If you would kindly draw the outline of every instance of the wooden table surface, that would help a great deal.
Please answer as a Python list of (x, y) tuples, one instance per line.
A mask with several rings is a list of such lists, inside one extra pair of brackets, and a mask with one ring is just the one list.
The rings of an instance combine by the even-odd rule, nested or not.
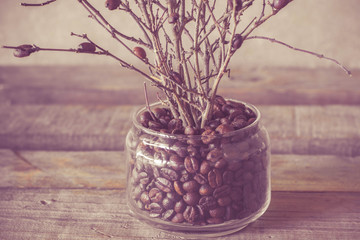
[[(0, 240), (35, 239), (176, 239), (180, 237), (155, 229), (140, 222), (129, 216), (125, 199), (126, 171), (125, 167), (124, 142), (125, 135), (130, 125), (129, 114), (138, 106), (144, 104), (142, 85), (143, 81), (140, 77), (113, 66), (51, 67), (2, 67), (0, 71)], [(262, 68), (258, 69), (240, 69), (233, 73), (231, 79), (223, 81), (220, 93), (225, 96), (246, 101), (257, 105), (262, 113), (264, 123), (270, 134), (272, 149), (272, 199), (268, 211), (259, 219), (240, 232), (217, 239), (317, 239), (360, 239), (360, 70), (353, 70), (354, 77), (349, 78), (339, 69), (316, 69)], [(153, 101), (156, 97), (156, 89), (150, 89)]]

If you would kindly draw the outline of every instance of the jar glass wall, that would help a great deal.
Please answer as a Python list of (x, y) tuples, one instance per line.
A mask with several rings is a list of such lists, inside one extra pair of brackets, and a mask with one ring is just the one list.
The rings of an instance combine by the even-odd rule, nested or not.
[[(130, 211), (136, 218), (155, 227), (188, 237), (205, 237), (226, 235), (238, 231), (257, 219), (265, 212), (270, 202), (270, 150), (268, 133), (262, 124), (259, 110), (252, 105), (240, 102), (255, 113), (256, 117), (252, 123), (244, 128), (226, 133), (206, 136), (202, 135), (181, 135), (162, 133), (146, 128), (139, 123), (139, 115), (147, 109), (141, 109), (133, 115), (133, 125), (126, 138), (127, 176), (127, 200)], [(152, 108), (161, 105), (157, 103)]]

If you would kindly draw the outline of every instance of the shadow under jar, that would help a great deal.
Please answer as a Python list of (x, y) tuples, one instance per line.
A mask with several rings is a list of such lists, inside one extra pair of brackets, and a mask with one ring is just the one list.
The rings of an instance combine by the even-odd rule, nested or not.
[[(254, 117), (251, 122), (243, 128), (221, 134), (211, 130), (211, 134), (188, 135), (182, 134), (171, 134), (153, 130), (143, 126), (140, 122), (140, 115), (147, 111), (144, 107), (133, 115), (133, 125), (126, 138), (127, 176), (127, 202), (132, 215), (141, 221), (163, 230), (171, 231), (175, 234), (189, 238), (195, 237), (213, 237), (225, 235), (238, 231), (257, 219), (266, 211), (270, 202), (270, 150), (268, 133), (261, 123), (261, 116), (259, 111), (255, 106), (242, 102), (231, 100), (232, 102), (243, 105), (245, 110), (252, 113)], [(152, 104), (151, 109), (161, 107), (160, 103)]]

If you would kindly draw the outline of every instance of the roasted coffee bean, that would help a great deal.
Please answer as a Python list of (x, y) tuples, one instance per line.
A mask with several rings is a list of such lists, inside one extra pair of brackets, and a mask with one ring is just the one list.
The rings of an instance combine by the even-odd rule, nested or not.
[(217, 208), (209, 210), (209, 213), (211, 217), (216, 218), (220, 218), (224, 217), (224, 216), (226, 212), (226, 208), (224, 207), (217, 207)]
[(219, 120), (213, 120), (209, 122), (208, 125), (213, 131), (215, 129), (221, 124)]
[(148, 192), (144, 191), (144, 193), (143, 191), (140, 197), (141, 202), (145, 204), (150, 204), (151, 202), (151, 200), (149, 196)]
[(220, 95), (216, 95), (215, 98), (215, 103), (220, 104), (218, 105), (222, 105), (226, 104), (226, 100), (221, 96)]
[(220, 125), (214, 130), (220, 134), (223, 134), (228, 133), (234, 131), (234, 129), (231, 125), (227, 124), (222, 124)]
[(142, 172), (138, 174), (137, 177), (138, 181), (137, 182), (141, 183), (139, 184), (144, 184), (144, 185), (149, 183), (150, 181), (150, 179), (147, 173), (146, 172)]
[(193, 178), (196, 182), (200, 184), (200, 185), (205, 184), (207, 183), (207, 179), (204, 175), (197, 173), (199, 174), (196, 174)]
[(198, 208), (199, 214), (199, 215), (203, 217), (208, 214), (207, 213), (206, 209), (204, 209), (204, 207), (200, 205), (196, 205), (197, 210)]
[(199, 202), (200, 196), (197, 192), (190, 192), (186, 193), (183, 197), (183, 201), (184, 199), (185, 203), (191, 206), (193, 206), (197, 204)]
[(133, 199), (138, 200), (139, 200), (141, 195), (144, 190), (144, 185), (137, 185), (133, 190), (132, 195)]
[(213, 111), (213, 117), (217, 119), (220, 119), (226, 116), (226, 114), (222, 111)]
[(188, 127), (185, 127), (184, 132), (184, 134), (189, 135), (195, 135), (197, 132), (195, 128), (190, 126), (186, 126)]
[(172, 131), (172, 130), (177, 129), (182, 129), (183, 127), (182, 120), (180, 119), (171, 119), (168, 124), (168, 129)]
[(176, 201), (181, 199), (181, 197), (179, 197), (176, 193), (172, 192), (168, 192), (170, 193), (166, 193), (166, 197), (172, 200)]
[(180, 176), (180, 181), (183, 182), (189, 181), (192, 177), (192, 175), (185, 169), (181, 171), (181, 176), (180, 174), (181, 178)]
[(217, 203), (215, 198), (212, 196), (204, 196), (202, 197), (201, 197), (199, 201), (199, 205), (206, 211), (208, 210), (215, 209), (217, 207)]
[(176, 213), (173, 209), (169, 209), (163, 213), (162, 216), (163, 219), (169, 221), (176, 215)]
[(149, 204), (149, 209), (150, 215), (148, 216), (153, 217), (160, 217), (162, 212), (164, 211), (164, 210), (160, 204), (156, 203), (153, 203)]
[(171, 221), (175, 223), (182, 223), (184, 220), (183, 214), (182, 213), (179, 213), (175, 214), (175, 215), (172, 219)]
[(211, 188), (208, 184), (204, 184), (200, 186), (199, 191), (200, 195), (204, 196), (208, 196), (213, 194), (213, 188)]
[(229, 120), (232, 121), (236, 118), (243, 118), (247, 119), (246, 118), (244, 111), (241, 109), (234, 109), (230, 110)]
[(143, 204), (140, 200), (138, 201), (136, 201), (136, 205), (139, 209), (143, 210), (145, 205), (144, 206), (144, 202)]
[(174, 188), (176, 192), (177, 193), (182, 196), (186, 194), (186, 191), (183, 189), (182, 184), (180, 181), (175, 181), (174, 184)]
[(209, 224), (219, 224), (224, 222), (225, 221), (221, 218), (209, 218), (205, 221)]
[(210, 186), (214, 188), (218, 187), (222, 185), (222, 178), (221, 173), (218, 169), (215, 169), (211, 170), (208, 174), (208, 181)]
[(201, 139), (204, 144), (209, 144), (213, 142), (216, 138), (216, 132), (210, 129), (206, 130), (201, 134)]
[(183, 211), (183, 216), (186, 221), (190, 223), (194, 223), (199, 217), (199, 212), (197, 208), (193, 206), (187, 206), (184, 212)]
[(202, 162), (200, 166), (200, 173), (204, 175), (208, 175), (209, 171), (210, 173), (211, 168), (210, 164), (206, 161), (202, 161)]
[(188, 192), (198, 192), (199, 186), (199, 184), (194, 180), (189, 180), (191, 181), (184, 182), (182, 186), (185, 191)]
[(178, 141), (174, 143), (171, 148), (172, 148), (173, 151), (175, 151), (175, 153), (181, 157), (186, 157), (188, 153), (187, 152), (187, 146), (183, 143), (179, 141)]
[(175, 205), (175, 201), (167, 197), (163, 199), (162, 204), (163, 206), (166, 210), (173, 209)]
[(231, 193), (231, 187), (228, 185), (222, 185), (222, 186), (215, 188), (213, 192), (213, 196), (217, 199), (227, 196)]
[(160, 177), (160, 172), (158, 168), (154, 165), (151, 165), (152, 169), (153, 176), (156, 178)]
[(237, 129), (239, 129), (243, 128), (248, 125), (247, 120), (242, 119), (238, 118), (237, 118), (233, 121), (232, 121), (230, 125), (234, 128)]
[(230, 197), (229, 196), (225, 196), (227, 197), (224, 197), (217, 199), (217, 202), (219, 206), (226, 206), (230, 205), (232, 201)]
[(153, 130), (157, 131), (163, 128), (163, 125), (159, 122), (154, 121), (150, 120), (148, 123), (148, 127)]
[(229, 124), (227, 125), (231, 124), (231, 120), (229, 118), (225, 117), (220, 119), (221, 124)]
[(219, 159), (215, 164), (214, 167), (218, 169), (222, 169), (226, 167), (227, 163), (227, 162), (226, 160), (222, 158), (223, 159)]
[(159, 119), (166, 116), (167, 113), (165, 109), (160, 107), (158, 107), (153, 109), (152, 108), (152, 112), (157, 119)]
[(232, 184), (233, 180), (234, 182), (234, 172), (232, 171), (227, 170), (223, 172), (223, 183), (226, 184), (230, 184), (228, 185)]
[(175, 203), (174, 210), (178, 213), (182, 213), (185, 209), (187, 205), (186, 204), (182, 198), (181, 200)]
[(178, 173), (174, 170), (169, 168), (161, 168), (160, 171), (161, 175), (165, 178), (169, 180), (174, 181), (178, 179), (179, 177)]
[(155, 179), (152, 179), (150, 183), (145, 186), (145, 190), (148, 191), (149, 191), (153, 188), (156, 187), (155, 183)]
[(216, 149), (211, 150), (207, 155), (206, 159), (209, 161), (214, 162), (218, 161), (219, 159), (223, 157), (223, 151), (220, 149), (218, 148), (214, 148)]
[(168, 164), (172, 169), (177, 170), (182, 170), (184, 167), (183, 158), (179, 157), (177, 154), (173, 154), (169, 157), (169, 161)]
[(198, 160), (194, 157), (189, 157), (189, 156), (185, 158), (184, 163), (185, 169), (190, 173), (195, 173), (199, 168), (199, 164)]
[(198, 149), (192, 145), (189, 145), (187, 148), (188, 153), (190, 157), (200, 157), (200, 155)]
[(153, 202), (157, 203), (162, 201), (163, 197), (163, 193), (160, 189), (156, 188), (152, 188), (149, 192), (149, 196), (151, 200), (151, 202)]
[(156, 179), (155, 184), (161, 191), (166, 192), (171, 192), (173, 188), (172, 185), (172, 183), (168, 180), (164, 178), (159, 177), (159, 178)]

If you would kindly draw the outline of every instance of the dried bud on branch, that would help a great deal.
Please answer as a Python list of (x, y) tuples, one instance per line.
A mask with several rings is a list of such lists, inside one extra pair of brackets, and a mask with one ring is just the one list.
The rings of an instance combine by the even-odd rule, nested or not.
[(118, 8), (120, 6), (121, 0), (106, 0), (105, 5), (109, 10), (114, 10)]
[(21, 58), (29, 56), (30, 54), (34, 52), (34, 48), (33, 46), (28, 44), (23, 44), (25, 45), (21, 45), (17, 47), (14, 51), (14, 53), (13, 53), (15, 57)]
[(77, 49), (78, 52), (90, 53), (94, 53), (96, 50), (96, 46), (93, 44), (88, 42), (84, 42), (80, 44)]
[(274, 0), (272, 6), (277, 10), (279, 10), (286, 6), (289, 2), (289, 0)]

